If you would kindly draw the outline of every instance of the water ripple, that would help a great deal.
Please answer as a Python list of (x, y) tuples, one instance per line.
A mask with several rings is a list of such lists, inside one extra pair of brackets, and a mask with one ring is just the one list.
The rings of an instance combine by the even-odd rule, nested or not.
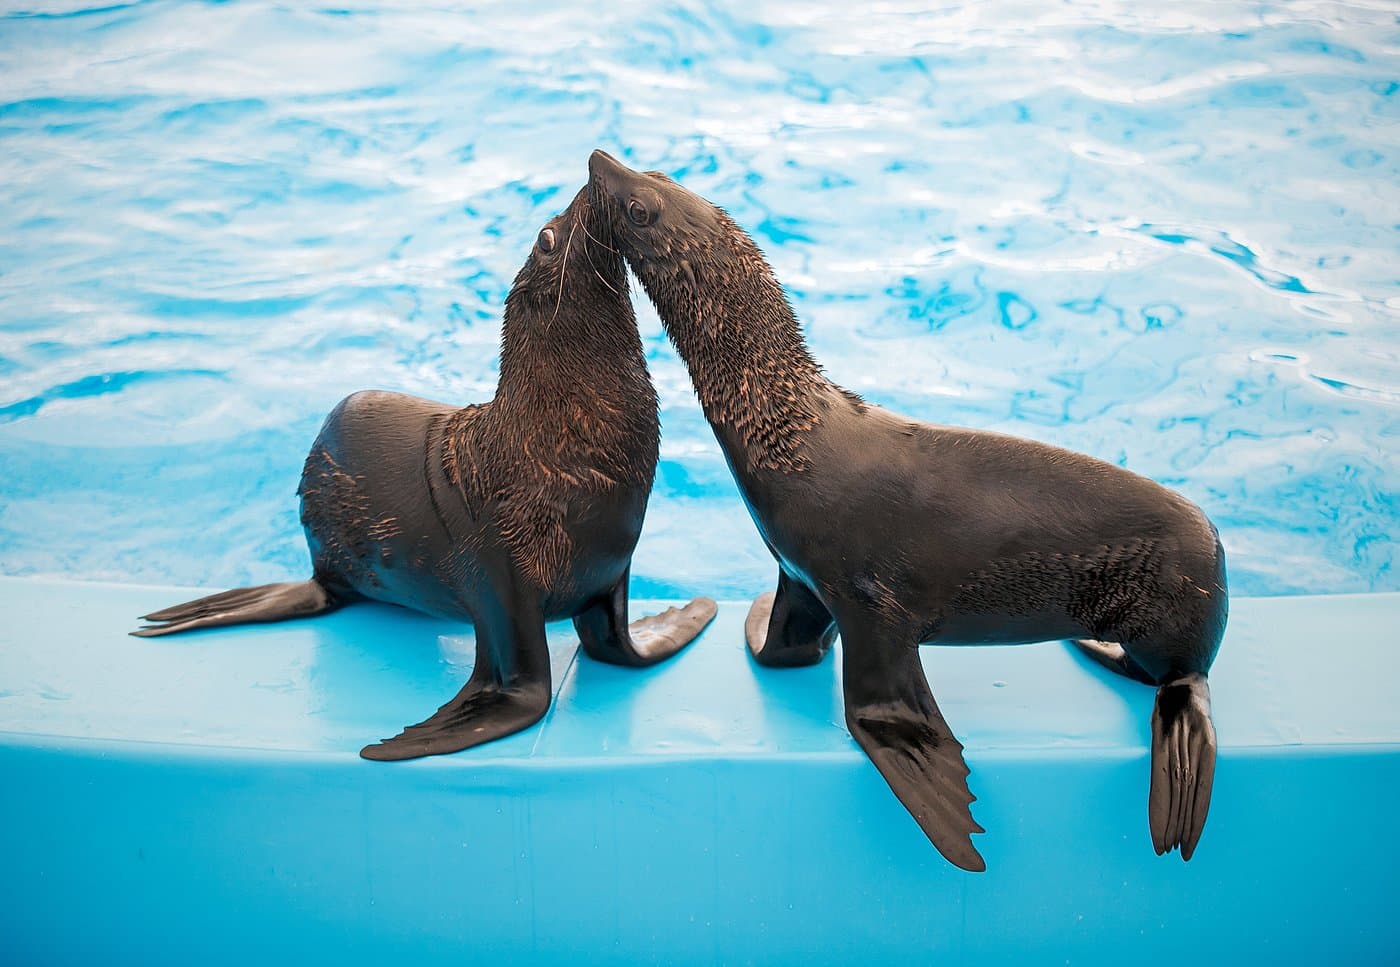
[(1307, 294), (1317, 294), (1298, 278), (1262, 265), (1257, 254), (1247, 246), (1231, 238), (1226, 231), (1179, 226), (1145, 224), (1132, 230), (1168, 244), (1184, 246), (1191, 250), (1208, 252), (1237, 266), (1267, 286), (1280, 291)]
[[(306, 567), (293, 493), (304, 450), (327, 409), (350, 390), (375, 386), (447, 400), (485, 399), (494, 389), (500, 303), (539, 227), (584, 180), (587, 152), (600, 145), (717, 198), (765, 247), (832, 375), (874, 400), (919, 417), (1020, 433), (1094, 453), (1177, 486), (1212, 513), (1227, 545), (1237, 592), (1400, 588), (1396, 562), (1400, 372), (1400, 41), (1393, 5), (1375, 3), (883, 2), (875, 7), (775, 0), (746, 4), (624, 2), (579, 9), (531, 0), (470, 10), (444, 1), (355, 0), (336, 10), (279, 4), (29, 2), (0, 17), (0, 569), (208, 585), (285, 579)], [(772, 567), (654, 312), (639, 298), (639, 322), (662, 403), (664, 457), (633, 575), (648, 594), (749, 595), (772, 582)]]
[(119, 394), (136, 384), (147, 381), (165, 382), (185, 377), (218, 377), (223, 375), (215, 370), (173, 370), (102, 373), (89, 376), (67, 383), (51, 387), (42, 393), (7, 404), (0, 403), (0, 423), (12, 422), (38, 413), (44, 406), (58, 400), (75, 400)]

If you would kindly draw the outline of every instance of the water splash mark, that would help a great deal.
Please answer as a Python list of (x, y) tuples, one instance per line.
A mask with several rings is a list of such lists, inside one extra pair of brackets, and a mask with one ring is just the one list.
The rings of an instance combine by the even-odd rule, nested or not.
[(1297, 277), (1261, 264), (1257, 254), (1250, 247), (1234, 240), (1226, 231), (1201, 228), (1144, 223), (1137, 226), (1129, 226), (1127, 230), (1134, 234), (1143, 235), (1171, 245), (1180, 246), (1188, 250), (1212, 254), (1243, 270), (1268, 287), (1283, 292), (1314, 295), (1327, 294), (1311, 288)]
[(1295, 370), (1301, 380), (1343, 397), (1393, 405), (1400, 404), (1400, 389), (1376, 386), (1367, 386), (1334, 376), (1324, 376), (1307, 368), (1311, 358), (1307, 355), (1275, 350), (1262, 350), (1249, 353), (1249, 358), (1255, 362), (1273, 363)]
[(159, 371), (133, 371), (98, 374), (52, 387), (40, 394), (5, 405), (0, 405), (0, 424), (14, 422), (38, 413), (44, 406), (59, 400), (80, 399), (119, 393), (135, 384), (184, 377), (205, 377), (225, 380), (226, 374), (222, 371), (198, 369)]
[(244, 318), (258, 318), (289, 315), (311, 304), (313, 297), (275, 297), (240, 299), (199, 298), (152, 294), (144, 300), (146, 309), (154, 315), (174, 317), (201, 316)]
[(1070, 397), (1063, 394), (1046, 392), (1034, 389), (1029, 389), (1016, 392), (1011, 399), (1010, 412), (1012, 417), (1023, 422), (1052, 427), (1062, 426), (1071, 421), (1068, 410), (1070, 401)]
[(1090, 317), (1102, 314), (1112, 318), (1115, 328), (1130, 331), (1143, 331), (1151, 326), (1136, 326), (1130, 323), (1124, 309), (1112, 303), (1102, 295), (1089, 299), (1073, 299), (1060, 302), (1059, 307), (1075, 314)]
[(1036, 310), (1028, 303), (1012, 292), (1001, 291), (997, 295), (998, 307), (1001, 324), (1008, 329), (1020, 330), (1025, 328), (1039, 316)]
[(905, 303), (904, 312), (907, 322), (924, 324), (930, 332), (942, 329), (954, 320), (968, 316), (979, 310), (987, 301), (988, 292), (981, 280), (981, 272), (974, 271), (969, 274), (955, 273), (953, 277), (943, 280), (931, 294), (923, 289), (920, 279), (912, 276), (903, 277), (898, 283), (885, 289), (886, 294)]
[(1383, 403), (1400, 405), (1400, 391), (1384, 388), (1362, 386), (1345, 380), (1308, 373), (1305, 378), (1341, 396)]
[(281, 694), (291, 693), (297, 689), (297, 684), (289, 679), (280, 679), (269, 681), (258, 681), (253, 683), (251, 687), (258, 689)]
[(1184, 316), (1183, 310), (1174, 304), (1165, 302), (1144, 305), (1139, 312), (1147, 329), (1165, 329), (1178, 323)]
[(63, 20), (94, 16), (118, 12), (141, 6), (149, 0), (136, 0), (136, 2), (123, 3), (55, 12), (23, 10), (4, 14), (0, 19), (23, 20), (27, 19), (40, 20)]
[(28, 98), (0, 103), (0, 120), (8, 122), (40, 120), (56, 117), (69, 118), (80, 116), (109, 114), (129, 110), (137, 106), (155, 100), (151, 95), (132, 95), (114, 98), (107, 97), (75, 95), (75, 96)]
[(815, 239), (802, 231), (802, 227), (806, 224), (806, 220), (788, 217), (775, 216), (770, 214), (756, 228), (757, 233), (779, 246), (783, 245), (791, 241), (806, 243), (812, 243)]

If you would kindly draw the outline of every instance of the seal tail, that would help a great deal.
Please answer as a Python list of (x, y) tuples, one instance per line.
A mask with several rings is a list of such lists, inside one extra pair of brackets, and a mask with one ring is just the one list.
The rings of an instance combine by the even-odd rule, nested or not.
[(203, 597), (142, 616), (142, 620), (152, 622), (129, 634), (141, 637), (154, 637), (206, 628), (249, 623), (260, 623), (307, 617), (334, 610), (341, 604), (319, 581), (312, 580), (280, 583), (231, 590)]
[(1152, 758), (1149, 800), (1149, 821), (1155, 850), (1160, 855), (1179, 847), (1183, 860), (1189, 860), (1194, 853), (1205, 823), (1210, 803), (1216, 758), (1216, 737), (1210, 713), (1209, 688), (1204, 674), (1191, 674), (1162, 685), (1158, 690), (1152, 718)]

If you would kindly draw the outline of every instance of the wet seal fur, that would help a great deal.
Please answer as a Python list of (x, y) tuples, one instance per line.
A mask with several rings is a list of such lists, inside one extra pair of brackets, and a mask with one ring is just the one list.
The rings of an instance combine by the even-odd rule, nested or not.
[(695, 638), (716, 613), (707, 597), (629, 625), (627, 593), (630, 559), (639, 537), (659, 448), (658, 401), (647, 372), (621, 258), (600, 237), (585, 191), (542, 229), (505, 302), (499, 384), (492, 402), (460, 408), (395, 393), (373, 391), (351, 394), (330, 413), (307, 458), (300, 485), (301, 515), (313, 563), (312, 579), (223, 592), (144, 616), (152, 624), (132, 634), (154, 636), (211, 627), (312, 616), (367, 598), (475, 624), (477, 661), (470, 679), (452, 700), (425, 721), (361, 752), (368, 759), (393, 760), (454, 752), (522, 730), (543, 717), (552, 694), (545, 621), (572, 617), (585, 653), (603, 662), (642, 667), (668, 658)]
[(791, 308), (759, 248), (723, 211), (658, 172), (635, 173), (600, 151), (590, 159), (590, 187), (599, 208), (607, 211), (610, 236), (644, 286), (688, 368), (701, 404), (765, 542), (779, 563), (778, 588), (755, 601), (745, 625), (754, 660), (770, 667), (819, 663), (840, 631), (847, 726), (928, 837), (945, 857), (964, 870), (986, 869), (970, 835), (984, 831), (973, 821), (961, 745), (936, 705), (918, 657), (919, 644), (1009, 644), (1071, 638), (1091, 657), (1116, 672), (1158, 687), (1152, 725), (1149, 827), (1158, 854), (1179, 847), (1185, 860), (1196, 850), (1209, 805), (1217, 752), (1206, 677), (1223, 635), (1228, 609), (1224, 556), (1215, 528), (1197, 506), (1156, 483), (1094, 458), (1032, 441), (984, 431), (916, 422), (872, 405), (829, 381), (809, 352)]

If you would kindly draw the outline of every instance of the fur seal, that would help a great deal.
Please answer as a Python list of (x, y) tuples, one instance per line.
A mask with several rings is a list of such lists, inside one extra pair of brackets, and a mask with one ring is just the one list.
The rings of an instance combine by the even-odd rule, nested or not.
[(1155, 850), (1192, 857), (1206, 819), (1217, 752), (1206, 676), (1223, 634), (1228, 609), (1223, 551), (1216, 530), (1199, 508), (1155, 482), (1086, 455), (1007, 435), (914, 421), (872, 405), (829, 381), (809, 352), (788, 301), (758, 247), (724, 212), (659, 172), (635, 173), (599, 150), (590, 158), (590, 186), (613, 240), (641, 281), (686, 364), (702, 405), (762, 537), (779, 564), (777, 589), (753, 603), (745, 634), (755, 660), (771, 667), (820, 662), (838, 631), (843, 642), (844, 698), (848, 728), (941, 854), (964, 870), (986, 869), (969, 835), (983, 831), (972, 818), (962, 748), (934, 701), (916, 652), (919, 644), (1006, 644), (1072, 638), (1094, 659), (1119, 673), (1158, 687), (1152, 724), (1149, 824)]
[(694, 639), (716, 613), (714, 601), (698, 597), (683, 607), (628, 624), (628, 576), (656, 466), (659, 443), (658, 399), (648, 376), (620, 255), (601, 243), (583, 190), (562, 213), (543, 227), (505, 302), (499, 384), (492, 402), (460, 408), (395, 393), (371, 391), (351, 394), (330, 413), (306, 459), (298, 494), (313, 567), (312, 579), (223, 592), (143, 616), (153, 624), (132, 633), (150, 637), (209, 627), (313, 616), (358, 600), (373, 599), (475, 624), (477, 648), (474, 672), (459, 693), (427, 720), (360, 752), (367, 759), (394, 760), (454, 752), (519, 731), (543, 717), (552, 696), (545, 621), (572, 617), (584, 651), (601, 662), (641, 667), (665, 660)]

